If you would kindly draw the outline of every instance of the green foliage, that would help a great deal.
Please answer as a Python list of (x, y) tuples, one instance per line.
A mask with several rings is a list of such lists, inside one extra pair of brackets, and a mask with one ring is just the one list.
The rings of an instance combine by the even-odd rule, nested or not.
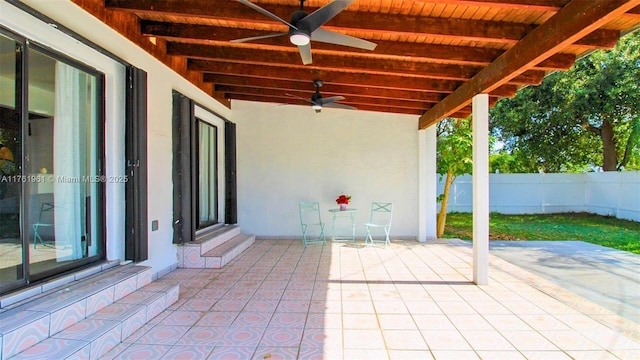
[(450, 169), (454, 176), (466, 174), (470, 174), (472, 170), (472, 149), (473, 141), (471, 121), (467, 119), (458, 119), (446, 118), (439, 122), (437, 126), (437, 170), (439, 174), (446, 174)]
[(627, 165), (624, 169), (631, 171), (640, 171), (640, 151), (637, 151), (633, 154), (632, 154)]
[(640, 116), (632, 123), (631, 129), (631, 133), (627, 144), (628, 152), (625, 153), (625, 156), (629, 156), (625, 166), (626, 170), (640, 170)]
[[(640, 232), (640, 223), (631, 221), (591, 214), (581, 213), (551, 214), (519, 215), (508, 215), (494, 213), (490, 214), (490, 239), (495, 240), (579, 240), (635, 253), (640, 255), (640, 240), (637, 236)], [(472, 213), (449, 213), (446, 229), (443, 237), (451, 238), (472, 239)]]
[(496, 167), (505, 172), (578, 172), (588, 170), (594, 166), (602, 166), (606, 171), (637, 166), (640, 148), (640, 31), (622, 38), (615, 50), (599, 51), (577, 61), (572, 70), (550, 74), (540, 86), (522, 89), (513, 99), (503, 99), (491, 110), (491, 127), (493, 136), (505, 144), (503, 151), (511, 155), (512, 159), (497, 159)]
[(491, 173), (523, 173), (532, 172), (536, 170), (535, 164), (530, 164), (527, 158), (522, 156), (522, 152), (515, 152), (511, 153), (502, 151), (504, 152), (494, 152), (489, 155), (489, 165)]

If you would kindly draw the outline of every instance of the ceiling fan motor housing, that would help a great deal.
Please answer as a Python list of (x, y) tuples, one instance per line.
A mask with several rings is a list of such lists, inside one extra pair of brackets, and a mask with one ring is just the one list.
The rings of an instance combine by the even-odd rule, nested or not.
[(300, 24), (299, 21), (306, 17), (309, 14), (303, 10), (296, 10), (291, 17), (290, 24), (291, 24), (297, 27), (297, 29), (290, 27), (289, 30), (290, 41), (296, 45), (306, 45), (310, 42), (311, 31), (306, 27), (304, 23)]
[(319, 89), (323, 85), (323, 81), (318, 79), (316, 79), (313, 81), (315, 88), (316, 86), (316, 90), (314, 94), (312, 94), (311, 101), (315, 104), (322, 105), (321, 98), (322, 100), (322, 95), (320, 94)]

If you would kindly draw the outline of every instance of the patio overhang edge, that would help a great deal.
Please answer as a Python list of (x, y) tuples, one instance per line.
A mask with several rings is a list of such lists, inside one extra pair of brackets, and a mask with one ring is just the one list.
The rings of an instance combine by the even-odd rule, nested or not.
[(504, 84), (523, 72), (528, 70), (617, 17), (634, 8), (640, 4), (640, 0), (595, 0), (591, 1), (573, 0), (547, 21), (533, 30), (515, 45), (507, 51), (431, 109), (423, 114), (419, 120), (419, 129), (424, 129), (467, 106), (475, 95), (489, 92)]

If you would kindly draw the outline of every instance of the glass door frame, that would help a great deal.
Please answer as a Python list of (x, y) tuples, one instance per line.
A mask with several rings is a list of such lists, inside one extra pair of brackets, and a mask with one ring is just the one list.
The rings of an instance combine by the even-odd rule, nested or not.
[[(27, 46), (25, 66), (28, 62), (29, 50), (32, 49), (84, 72), (96, 78), (96, 125), (95, 144), (96, 154), (96, 173), (89, 176), (96, 176), (96, 179), (103, 179), (105, 175), (105, 121), (106, 117), (105, 110), (105, 78), (104, 74), (93, 68), (52, 49), (27, 40)], [(67, 264), (32, 275), (27, 263), (27, 283), (36, 282), (83, 266), (104, 259), (106, 254), (105, 199), (105, 185), (106, 181), (96, 180), (97, 184), (96, 199), (96, 211), (97, 215), (95, 219), (84, 219), (91, 221), (91, 226), (95, 228), (97, 247), (97, 254), (74, 260)], [(25, 200), (30, 193), (26, 190), (28, 183), (23, 183), (23, 189), (22, 210), (25, 214), (25, 219), (29, 218), (28, 207)], [(23, 138), (25, 129), (28, 125), (28, 95), (25, 96), (27, 105), (22, 111), (23, 131)], [(23, 158), (22, 167), (23, 171), (28, 167), (25, 162), (26, 146), (26, 141), (23, 141)], [(23, 221), (22, 234), (29, 234), (29, 224)], [(29, 238), (25, 236), (22, 243), (27, 245), (27, 254), (29, 250)], [(24, 87), (29, 85), (28, 73), (24, 74), (26, 79)]]
[(62, 62), (95, 77), (96, 81), (96, 86), (94, 94), (96, 98), (95, 105), (95, 138), (90, 140), (95, 141), (96, 173), (91, 175), (97, 179), (95, 218), (85, 219), (90, 222), (96, 236), (95, 240), (97, 247), (96, 254), (71, 261), (67, 264), (55, 267), (32, 275), (29, 261), (30, 243), (30, 236), (29, 208), (30, 182), (22, 181), (19, 207), (20, 239), (22, 246), (22, 278), (0, 284), (0, 294), (29, 285), (95, 262), (104, 260), (106, 256), (106, 181), (101, 181), (105, 176), (105, 143), (106, 139), (105, 88), (105, 74), (95, 69), (46, 46), (40, 44), (5, 28), (0, 26), (0, 33), (14, 42), (21, 47), (20, 55), (16, 57), (15, 104), (21, 123), (20, 175), (25, 175), (28, 167), (26, 155), (28, 145), (25, 140), (29, 130), (29, 108), (28, 104), (29, 84), (29, 69), (28, 65), (29, 53), (32, 49), (57, 61)]
[[(26, 62), (25, 50), (28, 44), (26, 39), (4, 28), (0, 27), (0, 35), (14, 42), (16, 46), (15, 58), (14, 81), (14, 111), (20, 116), (18, 120), (22, 123), (19, 125), (20, 131), (20, 153), (14, 154), (15, 158), (19, 157), (23, 159), (24, 144), (22, 139), (25, 129), (23, 109), (27, 108), (27, 100), (25, 95), (28, 91), (28, 86), (25, 74)], [(22, 277), (5, 283), (0, 283), (0, 293), (26, 285), (28, 282), (29, 261), (28, 250), (24, 249), (29, 247), (25, 242), (22, 209), (25, 207), (23, 203), (24, 195), (24, 183), (20, 185), (20, 197), (18, 207), (18, 225), (19, 229), (18, 240), (21, 244), (21, 262), (20, 264)], [(20, 161), (20, 170), (24, 165)]]

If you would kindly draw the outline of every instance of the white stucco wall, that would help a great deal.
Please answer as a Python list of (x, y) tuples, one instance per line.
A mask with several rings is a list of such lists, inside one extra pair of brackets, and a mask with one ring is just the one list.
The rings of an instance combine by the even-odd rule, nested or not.
[[(173, 194), (172, 175), (172, 90), (176, 90), (191, 98), (204, 107), (227, 119), (231, 119), (231, 110), (225, 107), (109, 27), (88, 14), (68, 0), (25, 0), (23, 2), (68, 28), (82, 35), (99, 46), (148, 73), (148, 167), (149, 176), (148, 187), (149, 195), (148, 212), (149, 225), (152, 220), (159, 220), (159, 228), (156, 232), (149, 229), (149, 260), (142, 263), (154, 268), (155, 273), (177, 264), (177, 251), (172, 242), (173, 231), (172, 198)], [(52, 27), (40, 22), (2, 1), (0, 7), (3, 24), (19, 33), (92, 66), (105, 73), (107, 86), (107, 137), (106, 141), (107, 175), (124, 174), (124, 113), (116, 109), (123, 104), (124, 92), (120, 84), (114, 82), (115, 71), (92, 60), (91, 50)], [(109, 259), (122, 258), (124, 238), (124, 184), (109, 184), (107, 191), (107, 247)]]
[(367, 222), (372, 201), (394, 202), (392, 235), (399, 237), (417, 237), (418, 191), (418, 117), (414, 116), (334, 109), (325, 109), (317, 115), (310, 107), (232, 101), (233, 117), (237, 124), (239, 222), (245, 232), (265, 237), (297, 237), (301, 235), (298, 206), (299, 201), (320, 201), (322, 218), (331, 232), (330, 208), (338, 208), (335, 199), (342, 193), (353, 196), (349, 206), (360, 209), (356, 216), (357, 236), (364, 236), (363, 223)]

